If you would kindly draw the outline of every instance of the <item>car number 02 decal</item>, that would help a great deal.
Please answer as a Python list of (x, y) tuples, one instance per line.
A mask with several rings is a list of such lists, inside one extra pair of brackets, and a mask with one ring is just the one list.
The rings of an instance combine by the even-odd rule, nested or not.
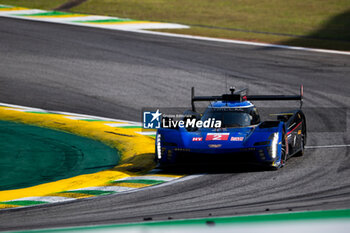
[(206, 137), (206, 141), (217, 141), (221, 140), (223, 141), (228, 140), (229, 134), (230, 133), (208, 133)]

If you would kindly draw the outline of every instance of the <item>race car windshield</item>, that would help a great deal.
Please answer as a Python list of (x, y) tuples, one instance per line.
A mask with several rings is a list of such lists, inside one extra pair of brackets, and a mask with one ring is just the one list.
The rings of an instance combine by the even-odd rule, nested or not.
[(211, 118), (211, 119), (215, 118), (215, 120), (220, 120), (223, 128), (244, 127), (245, 127), (256, 124), (260, 122), (260, 119), (255, 107), (251, 107), (253, 108), (208, 108), (203, 115), (201, 120), (204, 121)]

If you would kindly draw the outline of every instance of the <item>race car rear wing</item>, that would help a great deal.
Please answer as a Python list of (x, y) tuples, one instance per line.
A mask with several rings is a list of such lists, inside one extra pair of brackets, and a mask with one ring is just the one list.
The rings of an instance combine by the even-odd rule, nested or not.
[(300, 88), (300, 95), (247, 95), (247, 89), (237, 91), (236, 92), (234, 87), (230, 87), (231, 94), (224, 94), (220, 96), (195, 96), (194, 93), (194, 87), (192, 87), (191, 92), (191, 101), (192, 111), (195, 111), (195, 102), (200, 101), (252, 101), (278, 101), (299, 100), (300, 102), (300, 108), (302, 108), (303, 100), (303, 85), (301, 85)]

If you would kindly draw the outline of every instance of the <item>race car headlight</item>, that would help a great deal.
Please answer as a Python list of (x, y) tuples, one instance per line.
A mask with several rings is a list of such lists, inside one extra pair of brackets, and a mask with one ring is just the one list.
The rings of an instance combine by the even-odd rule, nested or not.
[(161, 159), (162, 156), (161, 151), (161, 136), (162, 135), (158, 134), (156, 139), (156, 143), (157, 155), (158, 159)]
[(276, 158), (277, 152), (278, 137), (279, 138), (277, 131), (276, 133), (273, 133), (273, 134), (270, 150), (270, 154), (272, 158)]

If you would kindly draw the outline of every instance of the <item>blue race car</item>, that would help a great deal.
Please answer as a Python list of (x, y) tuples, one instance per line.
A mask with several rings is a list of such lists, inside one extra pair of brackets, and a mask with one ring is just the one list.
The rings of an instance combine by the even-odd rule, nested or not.
[[(306, 124), (305, 117), (301, 109), (303, 97), (303, 88), (301, 85), (300, 95), (247, 95), (246, 90), (235, 91), (234, 88), (230, 88), (231, 93), (220, 96), (194, 96), (194, 88), (192, 88), (192, 109), (185, 113), (181, 123), (170, 128), (168, 123), (173, 119), (162, 119), (162, 127), (157, 130), (156, 141), (156, 159), (160, 167), (164, 167), (193, 164), (231, 163), (235, 164), (239, 163), (263, 165), (273, 169), (277, 169), (283, 167), (287, 159), (294, 155), (303, 155), (306, 142)], [(271, 101), (274, 100), (300, 100), (300, 109), (277, 114), (277, 120), (273, 121), (265, 121), (261, 122), (257, 109), (251, 101)], [(195, 101), (210, 101), (210, 104), (202, 114), (196, 112)], [(220, 124), (214, 126), (213, 121)], [(207, 121), (207, 127), (203, 127)]]

